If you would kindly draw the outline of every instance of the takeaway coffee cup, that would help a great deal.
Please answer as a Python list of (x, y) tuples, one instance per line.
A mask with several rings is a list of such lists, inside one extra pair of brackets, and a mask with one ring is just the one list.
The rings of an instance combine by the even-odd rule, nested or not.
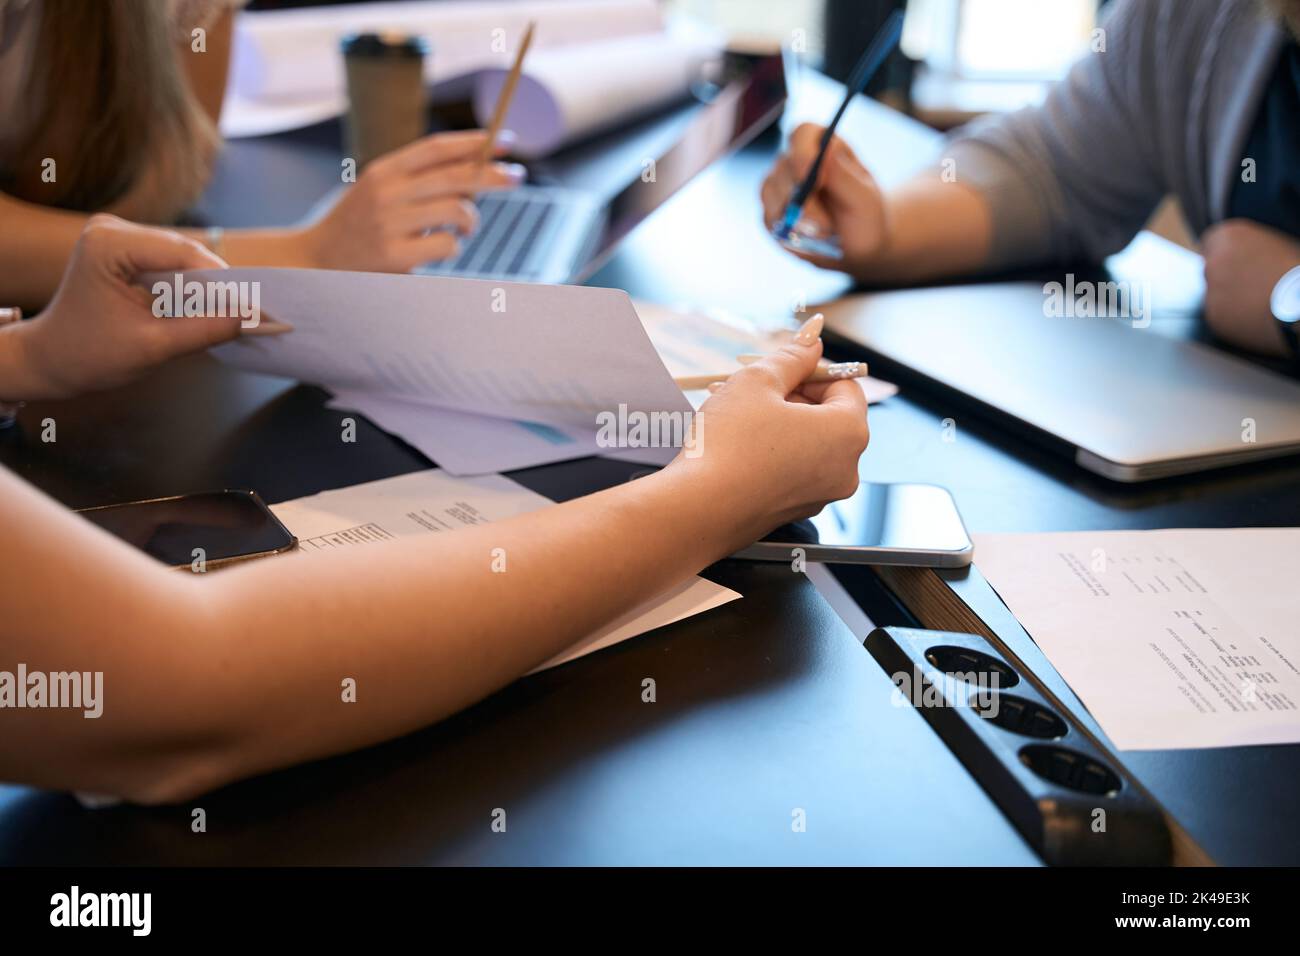
[(349, 102), (347, 125), (347, 153), (361, 169), (371, 160), (411, 142), (425, 133), (427, 126), (427, 103), (423, 77), (428, 44), (421, 38), (403, 34), (362, 33), (347, 36), (340, 42), (345, 64)]

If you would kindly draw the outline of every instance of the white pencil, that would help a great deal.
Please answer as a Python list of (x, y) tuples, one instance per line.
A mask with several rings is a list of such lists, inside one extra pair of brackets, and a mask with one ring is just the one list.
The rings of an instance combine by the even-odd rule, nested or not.
[[(868, 366), (865, 362), (822, 363), (811, 375), (804, 380), (804, 384), (828, 383), (841, 380), (863, 378), (868, 375)], [(675, 377), (674, 381), (684, 392), (708, 388), (712, 384), (724, 382), (734, 373), (715, 373), (717, 374)], [(744, 355), (737, 357), (743, 366), (760, 360), (763, 356), (751, 355)]]

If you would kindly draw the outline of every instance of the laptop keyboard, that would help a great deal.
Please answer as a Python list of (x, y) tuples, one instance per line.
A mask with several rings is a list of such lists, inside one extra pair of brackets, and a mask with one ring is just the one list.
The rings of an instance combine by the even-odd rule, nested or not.
[(488, 193), (479, 197), (477, 201), (480, 217), (479, 229), (463, 245), (459, 255), (445, 262), (432, 265), (427, 271), (455, 274), (505, 276), (526, 279), (537, 276), (545, 256), (545, 246), (539, 240), (557, 212), (557, 202), (543, 192), (534, 193), (530, 192)]

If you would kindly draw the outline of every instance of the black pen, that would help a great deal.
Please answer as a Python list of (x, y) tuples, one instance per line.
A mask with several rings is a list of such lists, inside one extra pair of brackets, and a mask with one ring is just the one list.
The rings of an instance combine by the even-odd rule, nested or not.
[(903, 11), (896, 10), (888, 18), (877, 33), (856, 65), (848, 83), (845, 96), (837, 112), (823, 133), (818, 152), (806, 177), (792, 195), (781, 223), (775, 231), (776, 238), (784, 240), (788, 238), (800, 218), (802, 210), (814, 187), (822, 164), (836, 129), (853, 98), (864, 90), (884, 62), (896, 47), (901, 37), (904, 18)]

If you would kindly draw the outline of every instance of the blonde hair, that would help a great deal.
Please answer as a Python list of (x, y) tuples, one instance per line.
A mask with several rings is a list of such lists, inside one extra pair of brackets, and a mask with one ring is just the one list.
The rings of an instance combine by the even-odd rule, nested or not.
[[(12, 195), (40, 204), (84, 211), (112, 210), (130, 218), (148, 221), (169, 221), (197, 198), (208, 178), (217, 140), (216, 130), (193, 95), (179, 64), (169, 16), (171, 4), (150, 0), (41, 0), (26, 92), (27, 106), (14, 131), (6, 188)], [(46, 157), (57, 161), (55, 182), (44, 182), (40, 176)]]

